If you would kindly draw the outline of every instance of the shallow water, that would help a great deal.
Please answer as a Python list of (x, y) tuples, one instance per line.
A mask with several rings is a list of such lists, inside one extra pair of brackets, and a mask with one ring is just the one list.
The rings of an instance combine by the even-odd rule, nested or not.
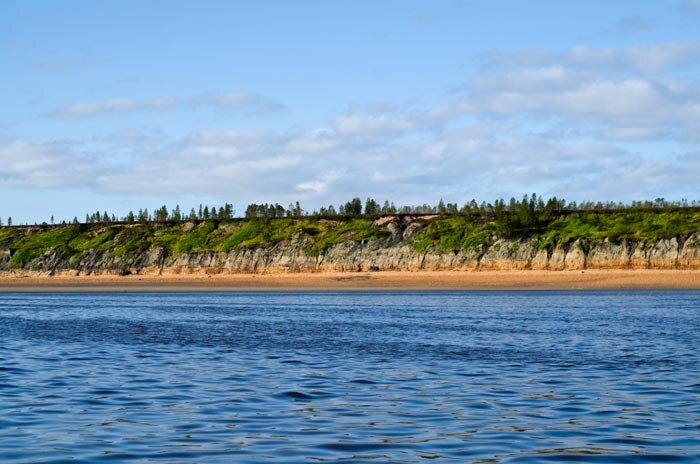
[(143, 461), (185, 462), (700, 462), (700, 292), (497, 292), (405, 293), (0, 294), (0, 462)]

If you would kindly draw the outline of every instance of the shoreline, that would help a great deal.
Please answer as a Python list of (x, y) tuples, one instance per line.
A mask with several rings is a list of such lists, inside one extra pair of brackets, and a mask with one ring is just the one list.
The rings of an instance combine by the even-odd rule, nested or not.
[(111, 275), (76, 276), (72, 275), (47, 276), (43, 275), (0, 275), (0, 293), (15, 292), (162, 292), (181, 291), (185, 292), (248, 291), (387, 291), (400, 290), (415, 291), (438, 290), (446, 291), (467, 290), (700, 290), (700, 270), (617, 270), (540, 271), (536, 270), (486, 271), (413, 271), (290, 273), (249, 274), (152, 274), (123, 276)]

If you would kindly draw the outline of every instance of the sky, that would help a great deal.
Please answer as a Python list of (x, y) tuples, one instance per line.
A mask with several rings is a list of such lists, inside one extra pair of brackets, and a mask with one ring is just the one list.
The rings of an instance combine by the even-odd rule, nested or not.
[(360, 196), (406, 204), (492, 200), (535, 192), (574, 201), (625, 201), (656, 198), (700, 200), (700, 0), (569, 1), (253, 1), (3, 1), (0, 7), (0, 219), (19, 223), (78, 217), (99, 209), (122, 215), (140, 208), (233, 204), (240, 214), (248, 203), (300, 201), (307, 211)]

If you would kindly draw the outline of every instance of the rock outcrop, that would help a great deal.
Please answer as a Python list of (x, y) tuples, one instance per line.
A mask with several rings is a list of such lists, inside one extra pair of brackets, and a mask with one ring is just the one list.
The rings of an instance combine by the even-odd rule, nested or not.
[(29, 271), (51, 274), (67, 271), (76, 274), (191, 273), (239, 273), (414, 270), (554, 270), (619, 269), (700, 269), (700, 234), (661, 240), (650, 243), (605, 240), (595, 243), (577, 240), (547, 249), (531, 239), (516, 240), (492, 237), (480, 246), (473, 249), (448, 250), (432, 248), (420, 252), (412, 240), (422, 227), (408, 217), (379, 219), (375, 224), (385, 228), (392, 234), (385, 239), (338, 242), (320, 252), (313, 252), (310, 245), (312, 238), (302, 233), (296, 234), (292, 239), (273, 244), (233, 249), (229, 252), (211, 251), (175, 253), (165, 248), (151, 246), (137, 253), (120, 254), (113, 248), (89, 249), (77, 256), (68, 256), (58, 247), (47, 249), (44, 253), (19, 267), (13, 266), (11, 249), (0, 249), (0, 271), (13, 273)]

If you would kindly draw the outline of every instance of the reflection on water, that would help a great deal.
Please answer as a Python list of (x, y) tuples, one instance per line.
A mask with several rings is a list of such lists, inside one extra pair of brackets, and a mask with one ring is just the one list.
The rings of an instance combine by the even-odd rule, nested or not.
[(700, 292), (512, 292), (506, 293), (466, 292), (456, 293), (20, 294), (0, 294), (0, 462), (66, 462), (73, 460), (203, 462), (700, 462)]

